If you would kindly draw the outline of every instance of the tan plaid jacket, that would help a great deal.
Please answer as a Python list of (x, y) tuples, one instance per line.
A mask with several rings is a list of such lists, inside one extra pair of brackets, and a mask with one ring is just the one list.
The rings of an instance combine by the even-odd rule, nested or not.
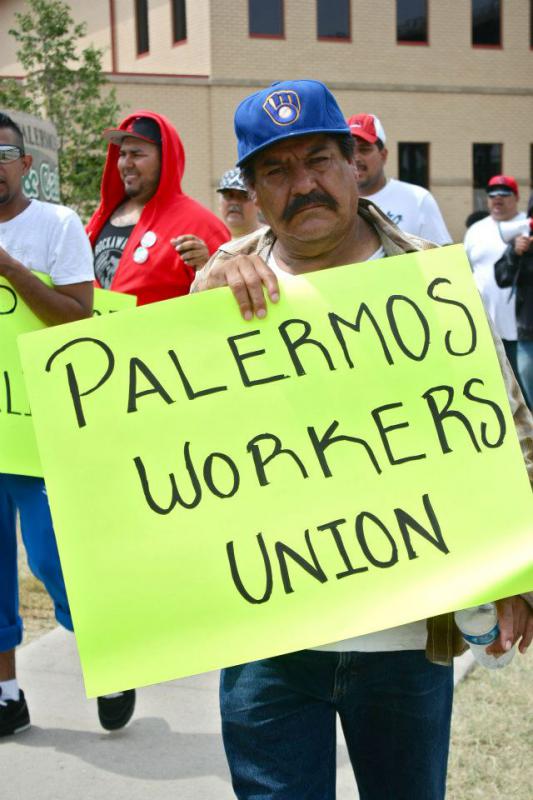
[[(519, 387), (506, 357), (501, 339), (493, 331), (491, 326), (492, 333), (514, 421), (530, 482), (533, 487), (533, 418), (525, 403)], [(404, 233), (371, 201), (360, 198), (358, 214), (375, 229), (387, 257), (434, 248), (437, 245), (413, 235)], [(266, 262), (276, 238), (271, 229), (264, 227), (249, 235), (222, 245), (202, 269), (196, 275), (191, 291), (199, 291), (204, 287), (207, 274), (214, 265), (237, 255), (260, 255)], [(454, 622), (453, 614), (447, 613), (427, 620), (428, 634), (426, 648), (426, 656), (434, 663), (449, 664), (454, 656), (463, 652), (468, 648)], [(533, 609), (533, 591), (523, 596)]]

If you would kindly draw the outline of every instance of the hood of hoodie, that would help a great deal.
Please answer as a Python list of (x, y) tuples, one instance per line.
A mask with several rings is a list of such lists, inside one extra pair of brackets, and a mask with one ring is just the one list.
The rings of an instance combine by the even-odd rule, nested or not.
[[(181, 183), (185, 166), (185, 154), (182, 142), (174, 126), (165, 116), (148, 110), (136, 110), (126, 117), (118, 127), (124, 130), (138, 116), (154, 119), (158, 123), (161, 133), (161, 173), (158, 187), (153, 196), (144, 207), (143, 215), (152, 217), (157, 215), (158, 209), (166, 207), (182, 195)], [(92, 244), (107, 219), (126, 198), (124, 187), (118, 168), (119, 146), (110, 142), (101, 183), (101, 200), (86, 229)]]

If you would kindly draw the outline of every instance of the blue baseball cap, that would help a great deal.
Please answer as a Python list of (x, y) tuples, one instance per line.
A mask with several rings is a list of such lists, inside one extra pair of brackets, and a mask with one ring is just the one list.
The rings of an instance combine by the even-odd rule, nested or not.
[(274, 82), (270, 87), (259, 91), (244, 99), (236, 109), (234, 123), (238, 144), (238, 159), (237, 166), (242, 166), (249, 158), (270, 145), (291, 137), (317, 133), (350, 134), (350, 130), (332, 93), (322, 82), (312, 80)]

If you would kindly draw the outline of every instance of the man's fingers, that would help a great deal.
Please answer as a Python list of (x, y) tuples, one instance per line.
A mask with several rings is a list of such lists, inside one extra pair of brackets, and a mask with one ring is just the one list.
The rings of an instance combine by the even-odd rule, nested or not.
[(268, 267), (262, 259), (258, 258), (257, 261), (257, 270), (272, 302), (278, 302), (279, 298), (279, 285), (277, 277), (270, 267)]
[(202, 245), (197, 241), (192, 240), (188, 240), (184, 242), (176, 245), (175, 249), (182, 254), (199, 249)]
[(267, 309), (264, 288), (268, 290), (269, 298), (275, 302), (279, 299), (279, 288), (277, 279), (273, 272), (258, 255), (234, 257), (212, 268), (205, 280), (205, 288), (210, 289), (226, 285), (230, 287), (238, 303), (243, 318), (250, 321), (255, 313), (258, 318), (266, 317)]
[(197, 236), (190, 234), (185, 234), (174, 238), (169, 241), (175, 246), (191, 240), (201, 241)]
[(529, 250), (531, 244), (532, 238), (524, 235), (519, 235), (515, 240), (514, 245), (514, 249), (517, 255), (522, 255)]
[(500, 628), (500, 635), (496, 641), (486, 650), (495, 654), (501, 654), (512, 648), (515, 633), (514, 626), (513, 598), (506, 598), (496, 602), (499, 628)]
[[(264, 289), (266, 289), (271, 300), (276, 303), (279, 299), (279, 287), (277, 277), (271, 269), (259, 256), (254, 255), (238, 261), (241, 274), (246, 284), (248, 294), (251, 304), (251, 313), (259, 318), (264, 318), (267, 313), (267, 304)], [(248, 310), (249, 309), (245, 308), (245, 319), (249, 319)]]
[(533, 639), (533, 611), (523, 598), (519, 596), (513, 596), (496, 602), (500, 635), (496, 641), (487, 648), (487, 652), (498, 655), (508, 651), (515, 643), (519, 641), (519, 651), (524, 654)]
[(193, 235), (187, 234), (170, 240), (171, 245), (174, 247), (186, 264), (196, 270), (204, 266), (209, 258), (209, 252), (207, 246), (203, 240)]
[(242, 315), (245, 320), (250, 320), (253, 316), (253, 304), (249, 292), (249, 288), (244, 277), (236, 265), (234, 263), (228, 270), (226, 274), (226, 282), (233, 294), (239, 306)]
[(518, 649), (523, 655), (531, 643), (533, 636), (533, 611), (527, 602), (521, 597), (514, 597), (514, 643), (519, 642)]
[(192, 252), (208, 253), (208, 248), (202, 240), (190, 240), (176, 246), (176, 250), (182, 255), (186, 253), (188, 254)]
[(500, 629), (500, 642), (504, 651), (508, 650), (512, 647), (515, 633), (514, 624), (514, 615), (513, 602), (512, 598), (506, 598), (496, 603), (498, 615), (498, 621)]
[(190, 240), (174, 246), (179, 254), (183, 257), (194, 254), (209, 256), (208, 248), (202, 240), (197, 239), (195, 240)]
[[(262, 279), (259, 270), (260, 268), (256, 261), (251, 259), (246, 259), (239, 265), (241, 274), (246, 284), (248, 294), (251, 304), (251, 314), (263, 319), (266, 315), (267, 311)], [(251, 317), (245, 316), (246, 320)]]
[(528, 617), (525, 624), (524, 630), (521, 641), (519, 645), (519, 649), (520, 653), (525, 654), (525, 653), (533, 640), (533, 614), (529, 608)]

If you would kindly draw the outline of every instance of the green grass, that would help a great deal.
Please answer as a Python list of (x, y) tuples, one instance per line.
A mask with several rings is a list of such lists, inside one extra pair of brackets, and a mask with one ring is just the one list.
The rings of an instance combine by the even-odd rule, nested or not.
[(494, 672), (477, 666), (456, 689), (452, 725), (452, 741), (449, 764), (447, 800), (533, 800), (533, 671), (532, 652), (523, 657), (518, 652), (510, 666)]

